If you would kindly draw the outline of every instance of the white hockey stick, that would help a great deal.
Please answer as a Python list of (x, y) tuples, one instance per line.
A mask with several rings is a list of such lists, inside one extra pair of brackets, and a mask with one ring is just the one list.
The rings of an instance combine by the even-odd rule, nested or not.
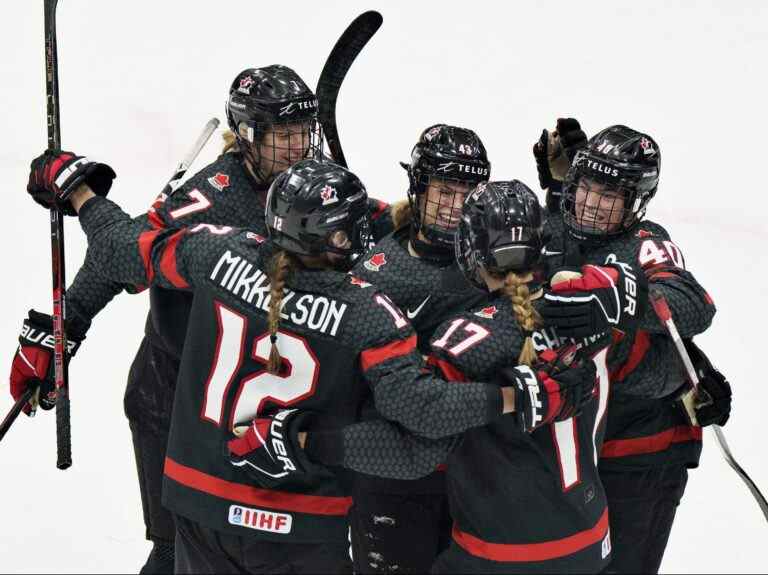
[(177, 166), (172, 176), (162, 191), (163, 194), (170, 195), (178, 188), (185, 174), (213, 133), (218, 127), (220, 122), (217, 118), (213, 118), (206, 123), (203, 130), (192, 147)]
[[(681, 399), (693, 425), (697, 425), (695, 409), (699, 392), (699, 379), (683, 341), (678, 331), (667, 302), (663, 295), (657, 292), (652, 292), (650, 297), (652, 305), (657, 315), (664, 325), (673, 341), (688, 374), (692, 387)], [(734, 458), (721, 427), (715, 424), (708, 427), (714, 434), (718, 446), (724, 458), (729, 465), (739, 476), (747, 486), (760, 507), (764, 516), (768, 522), (768, 503), (756, 484)]]

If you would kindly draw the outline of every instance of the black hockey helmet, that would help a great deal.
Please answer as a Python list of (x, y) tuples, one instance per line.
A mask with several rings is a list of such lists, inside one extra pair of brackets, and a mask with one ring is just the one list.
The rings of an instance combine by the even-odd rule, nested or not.
[[(472, 130), (438, 123), (424, 130), (412, 151), (410, 164), (400, 163), (408, 172), (410, 182), (408, 196), (416, 231), (421, 231), (425, 238), (434, 244), (450, 247), (453, 243), (458, 215), (454, 219), (453, 212), (458, 210), (465, 195), (477, 184), (489, 180), (491, 166), (482, 141)], [(430, 183), (437, 184), (441, 191), (426, 197), (422, 211), (420, 196), (427, 193)]]
[[(322, 138), (317, 117), (317, 98), (295, 71), (283, 65), (272, 65), (264, 67), (247, 69), (238, 74), (231, 85), (226, 106), (226, 114), (229, 126), (235, 136), (241, 151), (252, 161), (254, 170), (261, 181), (268, 182), (278, 173), (300, 159), (316, 156), (321, 150)], [(271, 139), (266, 135), (271, 131)]]
[(480, 183), (467, 198), (462, 209), (462, 216), (455, 237), (456, 260), (460, 268), (470, 282), (482, 289), (486, 289), (486, 285), (479, 273), (481, 268), (495, 276), (500, 277), (511, 271), (524, 272), (532, 269), (539, 261), (543, 245), (543, 220), (537, 197), (530, 188), (518, 180)]
[[(564, 182), (561, 209), (567, 229), (576, 238), (582, 240), (600, 240), (621, 235), (640, 221), (644, 215), (649, 201), (656, 193), (660, 170), (660, 149), (650, 136), (621, 125), (615, 125), (601, 131), (589, 140), (586, 147), (577, 152)], [(596, 183), (602, 191), (592, 191)], [(618, 200), (623, 200), (620, 206), (615, 205)]]
[(368, 196), (365, 187), (355, 174), (332, 162), (315, 159), (306, 159), (298, 162), (276, 177), (268, 192), (266, 206), (266, 222), (270, 237), (275, 244), (293, 254), (314, 255), (330, 252), (346, 256), (348, 264), (367, 249), (369, 238)]

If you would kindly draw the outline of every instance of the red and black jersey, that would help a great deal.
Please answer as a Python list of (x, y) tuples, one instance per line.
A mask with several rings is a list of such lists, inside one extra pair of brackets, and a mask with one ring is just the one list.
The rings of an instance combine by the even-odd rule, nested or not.
[[(357, 420), (364, 398), (373, 395), (377, 410), (389, 418), (417, 431), (450, 434), (469, 426), (486, 424), (500, 415), (502, 406), (500, 390), (488, 384), (451, 385), (435, 377), (424, 367), (411, 326), (393, 302), (365, 280), (341, 272), (299, 269), (290, 276), (283, 296), (278, 347), (283, 358), (283, 373), (274, 376), (264, 369), (271, 349), (267, 320), (270, 287), (265, 268), (273, 247), (258, 233), (204, 223), (182, 229), (160, 228), (150, 239), (116, 205), (104, 198), (92, 198), (80, 210), (80, 221), (87, 234), (93, 258), (105, 276), (124, 285), (151, 284), (194, 293), (179, 374), (165, 468), (164, 504), (173, 511), (214, 529), (274, 540), (322, 542), (346, 537), (346, 513), (351, 502), (347, 488), (330, 472), (288, 482), (278, 490), (255, 489), (241, 469), (232, 466), (222, 451), (234, 425), (287, 406), (315, 412), (317, 430), (338, 428)], [(435, 413), (447, 414), (443, 429), (424, 428), (424, 415), (433, 418)]]
[[(601, 466), (646, 467), (666, 463), (698, 464), (701, 448), (701, 429), (690, 426), (674, 399), (687, 378), (676, 348), (649, 304), (636, 331), (617, 338), (609, 354), (609, 364), (613, 393)], [(546, 223), (551, 238), (544, 249), (549, 270), (564, 266), (577, 266), (588, 263), (598, 265), (615, 261), (626, 262), (645, 273), (651, 290), (662, 292), (667, 300), (681, 335), (690, 337), (707, 330), (716, 311), (712, 299), (686, 268), (682, 253), (662, 226), (650, 221), (644, 221), (623, 236), (597, 244), (582, 244), (569, 237), (559, 216), (551, 216)]]
[[(594, 360), (598, 370), (598, 380), (593, 398), (576, 417), (549, 425), (530, 433), (522, 432), (511, 415), (491, 424), (465, 432), (447, 460), (447, 488), (454, 525), (453, 542), (476, 561), (478, 572), (494, 571), (511, 573), (556, 572), (599, 572), (606, 565), (610, 547), (605, 494), (597, 474), (597, 455), (603, 440), (606, 409), (609, 394), (606, 360), (607, 348), (595, 351)], [(515, 365), (525, 337), (515, 319), (511, 301), (500, 295), (482, 307), (458, 315), (444, 322), (432, 336), (430, 362), (439, 367), (447, 378), (491, 380), (501, 367)], [(539, 351), (563, 344), (552, 328), (536, 331), (533, 335), (535, 348)]]
[[(176, 228), (193, 226), (202, 223), (243, 227), (266, 236), (264, 218), (266, 187), (258, 185), (247, 171), (240, 153), (225, 153), (193, 176), (171, 195), (162, 194), (154, 200), (148, 212), (133, 219), (134, 226), (144, 232), (143, 244), (148, 247), (163, 228)], [(161, 348), (175, 358), (180, 358), (192, 296), (152, 284), (150, 288), (150, 312), (147, 324), (147, 335), (153, 345)], [(123, 290), (135, 291), (147, 286), (126, 286), (103, 276), (88, 255), (67, 292), (68, 315), (79, 319), (89, 325), (91, 320), (112, 298)], [(392, 231), (392, 222), (388, 204), (372, 198), (370, 202), (373, 237), (379, 239)]]

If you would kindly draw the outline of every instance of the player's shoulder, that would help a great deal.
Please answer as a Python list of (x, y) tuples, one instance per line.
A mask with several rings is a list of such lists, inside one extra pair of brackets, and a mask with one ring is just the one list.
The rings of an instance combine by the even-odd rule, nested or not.
[(522, 346), (523, 334), (515, 318), (511, 303), (507, 298), (500, 296), (483, 305), (454, 315), (443, 322), (435, 331), (430, 341), (431, 354), (440, 360), (447, 361), (468, 377), (481, 378), (491, 375), (494, 370), (505, 365), (514, 364)]
[(180, 188), (180, 192), (187, 192), (196, 189), (210, 197), (215, 197), (244, 189), (250, 189), (250, 184), (247, 180), (247, 175), (244, 170), (240, 154), (228, 152), (221, 155), (194, 175)]

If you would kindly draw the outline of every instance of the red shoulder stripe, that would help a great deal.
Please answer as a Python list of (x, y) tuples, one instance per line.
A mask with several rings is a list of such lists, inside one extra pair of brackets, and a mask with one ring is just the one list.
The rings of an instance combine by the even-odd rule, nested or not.
[(160, 268), (162, 273), (171, 284), (178, 288), (186, 288), (190, 286), (183, 277), (179, 274), (177, 267), (176, 250), (179, 242), (187, 232), (186, 227), (174, 233), (168, 240), (164, 247), (160, 262)]
[(142, 232), (139, 237), (138, 241), (140, 253), (145, 270), (147, 280), (150, 284), (154, 276), (154, 271), (151, 262), (151, 252), (153, 243), (161, 230), (155, 229), (156, 230)]
[(361, 353), (360, 360), (363, 371), (367, 371), (380, 363), (392, 358), (406, 355), (412, 352), (416, 349), (417, 337), (413, 335), (403, 340), (396, 340), (379, 347), (367, 349)]
[(285, 511), (320, 515), (343, 516), (347, 514), (352, 502), (352, 497), (321, 496), (292, 493), (270, 489), (263, 489), (222, 479), (176, 462), (166, 456), (164, 470), (165, 476), (189, 488), (204, 492), (220, 498), (241, 503)]

